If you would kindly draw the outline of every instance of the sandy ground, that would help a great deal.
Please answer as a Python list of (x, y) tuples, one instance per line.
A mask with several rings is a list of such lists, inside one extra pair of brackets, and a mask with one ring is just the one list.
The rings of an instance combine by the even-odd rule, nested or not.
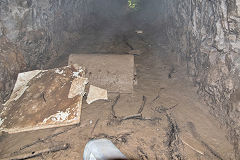
[[(0, 158), (7, 157), (16, 154), (40, 150), (44, 148), (66, 143), (70, 144), (70, 148), (66, 150), (45, 154), (32, 159), (57, 159), (61, 160), (78, 159), (82, 159), (85, 144), (91, 139), (96, 138), (109, 138), (128, 158), (142, 160), (187, 159), (193, 160), (196, 159), (202, 160), (209, 159), (233, 159), (233, 149), (225, 137), (226, 132), (212, 116), (208, 113), (208, 108), (196, 93), (197, 89), (189, 79), (186, 73), (184, 65), (181, 66), (176, 63), (176, 59), (173, 54), (164, 41), (158, 44), (151, 44), (136, 36), (132, 36), (127, 40), (135, 48), (144, 51), (140, 56), (135, 56), (135, 62), (136, 66), (138, 83), (134, 88), (133, 94), (121, 94), (119, 99), (114, 107), (116, 118), (112, 117), (112, 105), (118, 95), (117, 93), (109, 93), (109, 101), (98, 101), (90, 105), (86, 104), (86, 97), (83, 101), (81, 124), (77, 126), (72, 126), (20, 133), (11, 135), (3, 132), (0, 138)], [(122, 117), (135, 114), (137, 113), (143, 101), (143, 95), (147, 99), (142, 112), (143, 120), (131, 119), (118, 122)], [(115, 43), (110, 47), (118, 46), (117, 50), (120, 52), (129, 49), (126, 45)], [(64, 65), (68, 62), (66, 56), (58, 60), (54, 66), (59, 66)], [(81, 52), (77, 48), (74, 52)]]

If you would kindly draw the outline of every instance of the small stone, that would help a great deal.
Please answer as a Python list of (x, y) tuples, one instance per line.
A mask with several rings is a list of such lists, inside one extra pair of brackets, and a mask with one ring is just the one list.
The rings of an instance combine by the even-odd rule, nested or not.
[(92, 85), (90, 85), (89, 92), (87, 98), (87, 100), (86, 100), (88, 104), (90, 104), (95, 101), (102, 99), (102, 100), (106, 100), (108, 99), (107, 94), (107, 90), (96, 87)]
[(143, 31), (141, 30), (136, 30), (136, 33), (139, 34), (143, 34)]

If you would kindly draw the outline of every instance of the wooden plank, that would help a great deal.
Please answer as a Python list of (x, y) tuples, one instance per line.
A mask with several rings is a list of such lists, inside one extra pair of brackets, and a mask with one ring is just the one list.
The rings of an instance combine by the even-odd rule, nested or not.
[[(29, 74), (24, 73), (20, 73), (13, 93), (10, 99), (4, 104), (4, 108), (0, 114), (0, 131), (4, 131), (9, 133), (13, 133), (33, 130), (63, 126), (75, 124), (80, 122), (81, 108), (82, 101), (82, 97), (87, 80), (84, 76), (84, 71), (80, 68), (78, 68), (71, 66), (66, 67), (48, 70), (34, 72), (33, 71)], [(27, 80), (23, 82), (24, 76), (25, 75)], [(31, 77), (30, 74), (34, 74), (35, 75)], [(32, 78), (27, 78), (29, 76)]]

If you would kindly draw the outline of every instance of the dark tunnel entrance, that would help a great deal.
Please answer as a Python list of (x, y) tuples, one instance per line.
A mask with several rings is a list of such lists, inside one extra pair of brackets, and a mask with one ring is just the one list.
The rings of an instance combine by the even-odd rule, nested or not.
[[(111, 140), (114, 144), (126, 157), (134, 159), (239, 159), (240, 132), (239, 55), (239, 28), (240, 4), (239, 0), (220, 0), (216, 1), (202, 0), (100, 0), (77, 0), (73, 1), (61, 0), (0, 0), (0, 147), (0, 157), (4, 158), (21, 155), (23, 151), (29, 149), (32, 153), (52, 145), (57, 145), (60, 141), (71, 146), (71, 148), (60, 152), (39, 154), (48, 159), (82, 159), (85, 144), (91, 139), (105, 138)], [(69, 126), (53, 128), (12, 134), (5, 133), (4, 129), (16, 122), (16, 126), (22, 128), (26, 122), (37, 127), (39, 122), (33, 123), (32, 119), (40, 117), (45, 114), (70, 116), (70, 111), (63, 108), (56, 110), (50, 107), (69, 105), (77, 99), (59, 100), (68, 92), (71, 85), (76, 77), (66, 78), (68, 72), (77, 73), (67, 68), (63, 75), (61, 69), (80, 60), (85, 62), (82, 76), (86, 76), (89, 81), (81, 96), (81, 111), (79, 115), (80, 126), (73, 127)], [(23, 77), (16, 93), (21, 95), (14, 95), (18, 73), (35, 71), (44, 78), (41, 82), (35, 77), (28, 81)], [(90, 92), (91, 85), (99, 86), (104, 96), (103, 100), (88, 104), (87, 96)], [(103, 79), (108, 79), (107, 83), (110, 87), (105, 88), (101, 86)], [(69, 88), (61, 90), (61, 84), (68, 84)], [(100, 74), (95, 77), (92, 68)], [(50, 115), (49, 119), (45, 118), (43, 122), (53, 119)], [(61, 76), (65, 75), (64, 80), (54, 75)], [(44, 111), (37, 111), (43, 105)], [(132, 82), (129, 86), (129, 76)], [(49, 84), (59, 84), (53, 87)], [(20, 108), (25, 105), (30, 107)]]

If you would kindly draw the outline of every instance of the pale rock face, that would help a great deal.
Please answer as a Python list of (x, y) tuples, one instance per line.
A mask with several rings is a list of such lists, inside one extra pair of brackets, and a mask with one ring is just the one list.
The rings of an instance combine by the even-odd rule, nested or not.
[(217, 43), (218, 49), (223, 50), (225, 46), (224, 37), (225, 39), (223, 29), (220, 21), (221, 20), (217, 21), (216, 26), (217, 30), (217, 34), (215, 40)]
[(238, 88), (231, 96), (230, 98), (231, 100), (233, 109), (231, 110), (235, 111), (240, 112), (240, 92)]
[(240, 15), (240, 0), (236, 0), (237, 12), (238, 15)]

